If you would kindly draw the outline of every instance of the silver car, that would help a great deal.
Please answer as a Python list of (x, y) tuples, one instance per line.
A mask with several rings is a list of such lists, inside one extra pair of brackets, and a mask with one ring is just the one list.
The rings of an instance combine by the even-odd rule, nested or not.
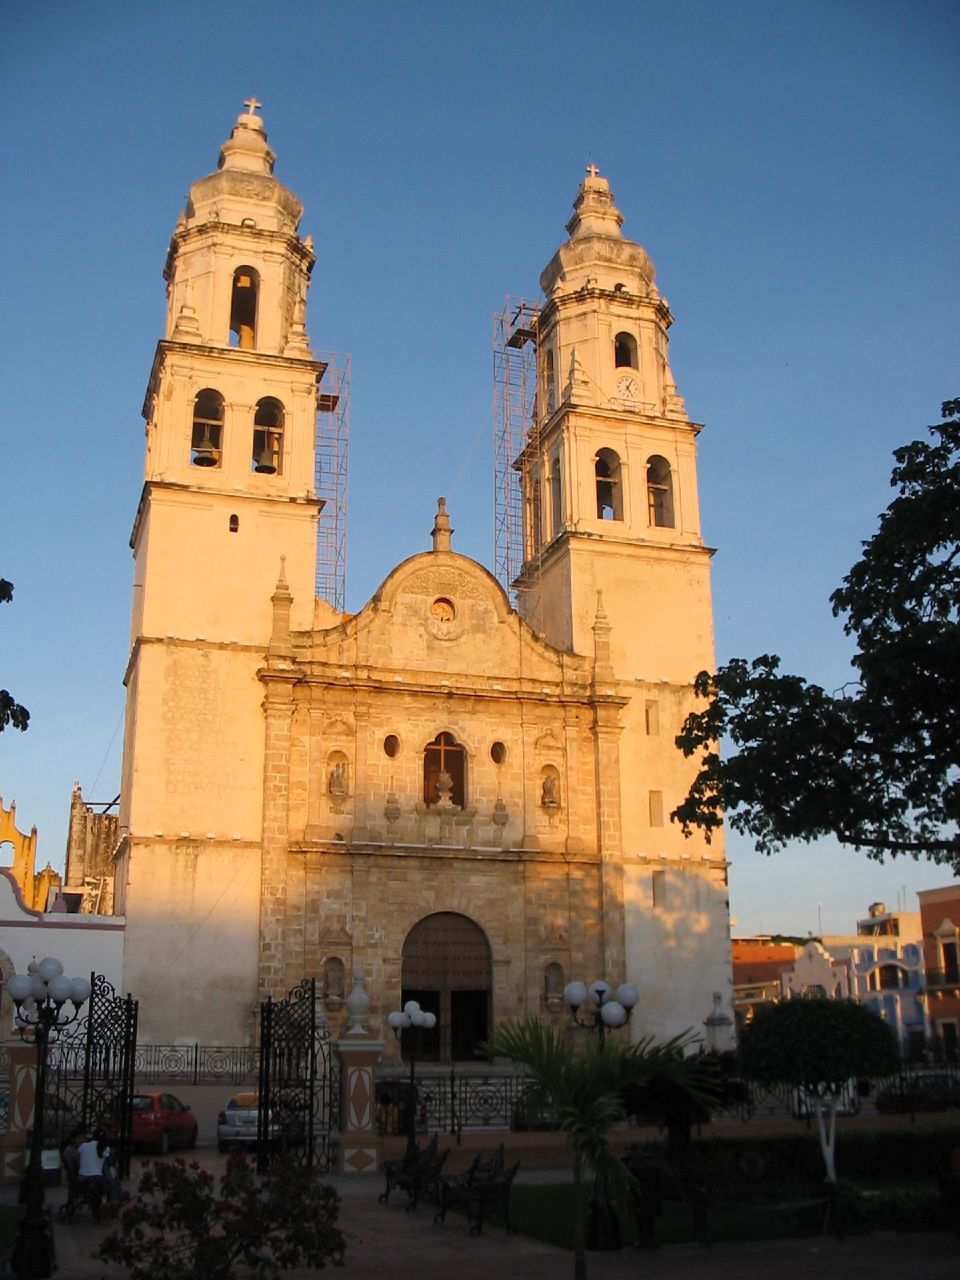
[[(234, 1147), (251, 1146), (257, 1143), (259, 1097), (256, 1092), (240, 1092), (233, 1095), (219, 1115), (217, 1132), (218, 1150), (223, 1153)], [(303, 1125), (299, 1117), (284, 1109), (277, 1108), (272, 1111), (269, 1127), (270, 1146), (283, 1148), (296, 1141), (303, 1132)]]

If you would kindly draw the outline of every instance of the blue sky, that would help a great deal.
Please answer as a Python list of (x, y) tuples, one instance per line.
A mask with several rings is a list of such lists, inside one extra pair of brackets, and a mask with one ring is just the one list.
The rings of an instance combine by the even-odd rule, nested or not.
[[(700, 476), (704, 536), (717, 549), (713, 577), (718, 659), (769, 652), (831, 689), (847, 680), (849, 651), (827, 602), (888, 500), (891, 450), (938, 418), (940, 401), (957, 394), (958, 5), (942, 2), (509, 4), (148, 3), (7, 2), (0, 10), (0, 71), (4, 87), (0, 347), (6, 395), (0, 573), (16, 583), (15, 601), (0, 612), (0, 678), (33, 712), (29, 732), (0, 735), (0, 795), (40, 830), (41, 860), (62, 861), (71, 782), (79, 778), (88, 797), (109, 800), (117, 793), (131, 578), (128, 538), (142, 480), (142, 396), (164, 317), (163, 256), (190, 182), (210, 170), (245, 97), (258, 96), (280, 177), (300, 195), (318, 253), (307, 324), (315, 347), (352, 353), (347, 607), (359, 609), (397, 560), (426, 546), (437, 494), (447, 495), (458, 549), (492, 565), (491, 319), (507, 292), (536, 296), (539, 274), (559, 242), (587, 159), (609, 177), (629, 235), (647, 247), (673, 311), (671, 365), (691, 416), (702, 421)], [(845, 930), (873, 899), (915, 906), (914, 890), (947, 882), (937, 867), (900, 860), (884, 868), (826, 843), (766, 859), (732, 839), (731, 902), (737, 932)]]

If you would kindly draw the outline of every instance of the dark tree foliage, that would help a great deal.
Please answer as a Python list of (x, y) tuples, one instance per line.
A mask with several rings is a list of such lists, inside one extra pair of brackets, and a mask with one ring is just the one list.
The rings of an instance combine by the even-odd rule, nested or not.
[[(686, 756), (700, 755), (700, 769), (685, 801), (671, 815), (688, 835), (699, 826), (708, 836), (726, 818), (734, 828), (753, 837), (759, 850), (769, 854), (788, 842), (830, 835), (877, 858), (905, 853), (928, 857), (960, 873), (960, 609), (960, 398), (943, 403), (943, 422), (929, 428), (933, 441), (917, 440), (895, 451), (891, 484), (898, 492), (859, 559), (831, 598), (833, 611), (855, 642), (856, 684), (832, 694), (798, 676), (781, 674), (778, 657), (766, 654), (749, 663), (739, 658), (696, 679), (696, 694), (711, 700), (707, 709), (689, 715), (676, 742)], [(719, 753), (721, 737), (734, 747), (725, 759)]]
[(745, 1075), (764, 1084), (784, 1084), (805, 1088), (812, 1094), (838, 1094), (852, 1077), (886, 1075), (898, 1069), (899, 1051), (894, 1032), (876, 1013), (855, 1001), (801, 997), (759, 1007), (739, 1035), (738, 1054)]
[(900, 1058), (897, 1040), (892, 1028), (870, 1009), (850, 1000), (800, 997), (760, 1007), (739, 1035), (738, 1055), (744, 1075), (764, 1084), (784, 1084), (802, 1090), (815, 1111), (827, 1182), (836, 1184), (835, 1155), (838, 1105), (844, 1086), (854, 1077), (882, 1076), (897, 1070)]
[[(29, 719), (29, 713), (27, 709), (16, 701), (13, 696), (5, 689), (0, 689), (0, 732), (9, 725), (22, 731), (28, 727)], [(0, 578), (0, 603), (7, 603), (11, 601), (13, 596), (13, 584), (7, 580)]]

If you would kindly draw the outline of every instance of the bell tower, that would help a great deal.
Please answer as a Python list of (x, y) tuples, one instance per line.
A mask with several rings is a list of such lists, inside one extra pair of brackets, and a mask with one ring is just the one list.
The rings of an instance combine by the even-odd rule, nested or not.
[(710, 553), (700, 537), (695, 442), (701, 426), (690, 422), (673, 380), (668, 357), (668, 330), (674, 319), (655, 282), (654, 267), (644, 248), (622, 235), (622, 218), (606, 181), (592, 164), (581, 184), (567, 228), (569, 236), (540, 276), (545, 300), (537, 325), (538, 423), (525, 452), (521, 473), (525, 487), (524, 566), (519, 582), (521, 609), (556, 647), (591, 654), (598, 590), (611, 624), (611, 659), (619, 678), (689, 679), (713, 660), (708, 574)]
[(312, 357), (304, 325), (307, 288), (315, 258), (310, 240), (301, 240), (297, 229), (303, 205), (273, 174), (274, 157), (253, 98), (221, 148), (218, 170), (194, 183), (171, 240), (164, 271), (167, 288), (166, 334), (158, 345), (145, 397), (146, 449), (143, 492), (131, 542), (136, 560), (134, 633), (259, 643), (269, 636), (271, 594), (281, 554), (286, 555), (286, 574), (306, 626), (312, 617), (319, 503), (314, 490), (315, 428), (319, 380), (326, 366)]
[[(593, 658), (597, 693), (624, 699), (617, 720), (619, 766), (598, 762), (600, 814), (619, 804), (619, 841), (604, 848), (604, 898), (622, 907), (627, 977), (641, 988), (646, 1030), (670, 1028), (676, 1006), (710, 1013), (713, 991), (728, 992), (730, 981), (726, 867), (722, 839), (685, 838), (668, 816), (686, 794), (694, 772), (673, 742), (694, 702), (695, 675), (714, 666), (709, 550), (701, 538), (696, 461), (697, 424), (690, 421), (674, 381), (668, 357), (668, 332), (674, 318), (656, 284), (654, 266), (643, 247), (622, 235), (623, 220), (606, 181), (591, 164), (579, 188), (566, 239), (540, 277), (544, 300), (536, 320), (537, 412), (518, 462), (523, 510), (524, 563), (516, 584), (520, 612), (555, 647)], [(613, 728), (597, 717), (598, 751)]]
[(306, 297), (315, 257), (310, 239), (299, 236), (301, 201), (273, 175), (274, 160), (256, 100), (251, 98), (222, 146), (216, 171), (193, 183), (166, 257), (167, 312), (145, 395), (146, 445), (143, 488), (131, 538), (135, 570), (121, 795), (117, 910), (130, 916), (125, 945), (125, 981), (141, 995), (150, 1039), (175, 1041), (178, 1011), (161, 989), (177, 990), (182, 968), (207, 971), (224, 997), (197, 1015), (210, 1026), (211, 1042), (243, 1043), (248, 1033), (249, 991), (256, 991), (258, 956), (256, 921), (263, 892), (261, 851), (264, 765), (263, 688), (257, 677), (270, 642), (278, 576), (292, 595), (290, 626), (305, 630), (313, 624), (319, 500), (315, 490), (315, 436), (320, 381), (327, 366), (313, 357), (305, 328)]

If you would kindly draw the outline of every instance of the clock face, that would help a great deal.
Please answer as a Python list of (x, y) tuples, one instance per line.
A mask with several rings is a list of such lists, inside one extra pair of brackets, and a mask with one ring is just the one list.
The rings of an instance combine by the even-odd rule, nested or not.
[(619, 378), (617, 384), (617, 393), (620, 398), (624, 400), (634, 401), (639, 398), (637, 382), (632, 377), (624, 375)]

